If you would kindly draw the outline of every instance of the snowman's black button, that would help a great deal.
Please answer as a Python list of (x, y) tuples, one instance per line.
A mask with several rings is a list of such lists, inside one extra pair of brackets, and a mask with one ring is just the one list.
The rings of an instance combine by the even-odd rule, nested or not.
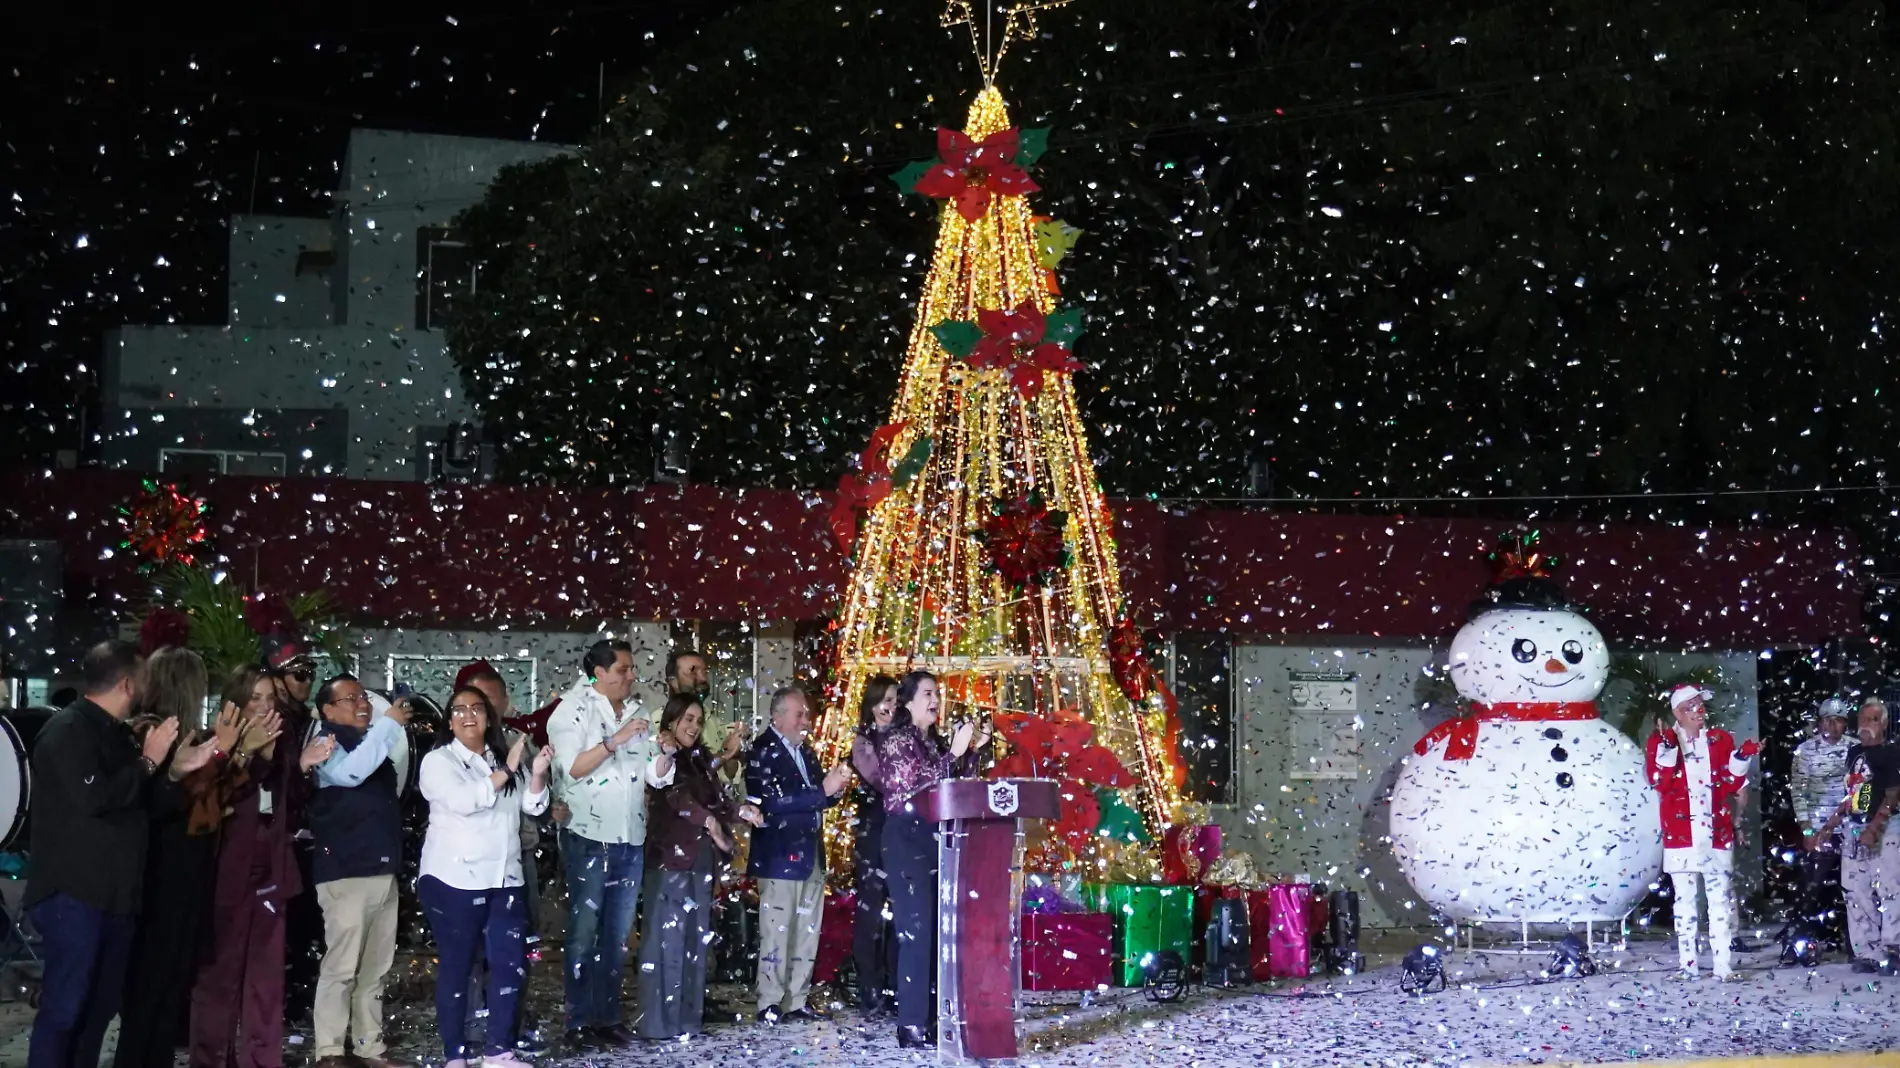
[(1567, 789), (1573, 785), (1574, 781), (1573, 776), (1567, 772), (1560, 772), (1556, 777), (1557, 786)]
[(1552, 740), (1561, 740), (1563, 736), (1561, 729), (1554, 728), (1547, 728), (1543, 733), (1545, 738)]
[(1552, 748), (1550, 755), (1552, 760), (1558, 762), (1567, 762), (1568, 755), (1567, 750), (1560, 745)]

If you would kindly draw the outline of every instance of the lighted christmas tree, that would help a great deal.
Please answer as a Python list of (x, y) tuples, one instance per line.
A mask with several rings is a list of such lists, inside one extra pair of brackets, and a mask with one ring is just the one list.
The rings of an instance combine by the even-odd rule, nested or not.
[[(998, 773), (1063, 778), (1068, 784), (1062, 835), (1079, 854), (1124, 801), (1139, 812), (1141, 837), (1156, 841), (1176, 814), (1185, 776), (1172, 701), (1146, 660), (1123, 598), (1110, 517), (1090, 456), (1074, 393), (1075, 342), (1086, 330), (1080, 308), (1062, 303), (1054, 270), (1080, 232), (1058, 220), (1036, 217), (1028, 198), (1048, 131), (1015, 128), (993, 77), (997, 56), (983, 61), (986, 84), (971, 106), (964, 130), (939, 130), (939, 158), (893, 176), (905, 190), (943, 200), (939, 230), (891, 415), (842, 484), (832, 524), (841, 546), (856, 551), (838, 626), (836, 659), (822, 741), (827, 760), (847, 754), (864, 683), (873, 675), (929, 670), (943, 681), (946, 727), (971, 716), (991, 715), (1012, 746)], [(1122, 786), (1097, 809), (1096, 786)]]

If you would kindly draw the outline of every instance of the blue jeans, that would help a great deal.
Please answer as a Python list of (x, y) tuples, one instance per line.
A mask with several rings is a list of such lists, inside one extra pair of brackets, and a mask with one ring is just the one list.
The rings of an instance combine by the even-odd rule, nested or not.
[(62, 892), (35, 903), (27, 912), (42, 939), (44, 966), (40, 1004), (32, 1026), (28, 1060), (29, 1068), (97, 1068), (106, 1027), (119, 1009), (126, 981), (125, 972), (136, 927), (135, 916), (109, 914)]
[(561, 852), (570, 903), (565, 951), (565, 1008), (568, 1028), (610, 1026), (620, 1023), (620, 988), (625, 954), (642, 884), (644, 845), (595, 842), (562, 829)]
[(521, 887), (472, 891), (451, 887), (431, 875), (418, 879), (417, 892), (436, 943), (438, 966), (435, 998), (439, 1030), (447, 1060), (466, 1059), (471, 1055), (466, 1043), (467, 983), (479, 945), (489, 961), (486, 997), (488, 1008), (485, 1055), (493, 1056), (512, 1051), (515, 1034), (516, 1003), (526, 983), (525, 938), (525, 894)]

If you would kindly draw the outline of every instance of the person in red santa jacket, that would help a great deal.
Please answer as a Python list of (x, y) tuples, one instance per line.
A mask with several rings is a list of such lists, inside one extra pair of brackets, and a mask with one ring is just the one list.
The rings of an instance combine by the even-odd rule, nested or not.
[(1760, 746), (1752, 739), (1738, 747), (1729, 731), (1706, 727), (1705, 702), (1714, 694), (1696, 685), (1680, 685), (1668, 694), (1674, 727), (1661, 720), (1648, 741), (1646, 767), (1651, 784), (1660, 794), (1664, 849), (1664, 871), (1670, 874), (1674, 888), (1674, 914), (1680, 964), (1685, 977), (1697, 975), (1698, 881), (1706, 895), (1709, 909), (1709, 935), (1715, 975), (1722, 980), (1731, 977), (1735, 911), (1731, 887), (1735, 810), (1740, 808), (1750, 765)]

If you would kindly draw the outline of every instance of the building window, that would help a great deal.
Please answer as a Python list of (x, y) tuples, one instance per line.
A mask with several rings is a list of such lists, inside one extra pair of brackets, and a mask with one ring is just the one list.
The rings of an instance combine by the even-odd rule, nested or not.
[(287, 473), (286, 457), (284, 453), (229, 450), (211, 450), (164, 448), (159, 451), (159, 469), (162, 474), (224, 474), (269, 477), (282, 477)]
[(418, 279), (416, 321), (419, 329), (443, 330), (456, 299), (476, 290), (476, 266), (471, 250), (446, 227), (423, 227), (418, 230)]

